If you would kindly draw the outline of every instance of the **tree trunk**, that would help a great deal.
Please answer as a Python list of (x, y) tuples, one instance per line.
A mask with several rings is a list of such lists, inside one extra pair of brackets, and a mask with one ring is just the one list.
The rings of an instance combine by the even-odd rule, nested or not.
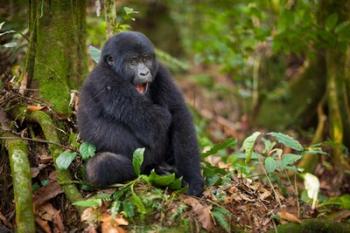
[[(330, 134), (331, 138), (335, 144), (334, 149), (333, 158), (335, 165), (350, 169), (349, 162), (345, 160), (343, 144), (350, 146), (349, 140), (350, 120), (350, 109), (348, 91), (350, 91), (347, 87), (347, 83), (348, 77), (346, 77), (349, 68), (346, 66), (348, 57), (347, 50), (348, 45), (344, 45), (338, 41), (338, 38), (332, 30), (331, 32), (334, 37), (335, 43), (328, 42), (329, 44), (326, 50), (327, 84), (328, 107), (330, 120)], [(320, 23), (323, 27), (327, 18), (331, 15), (336, 14), (338, 17), (338, 24), (350, 19), (349, 13), (350, 9), (350, 2), (346, 0), (322, 0), (320, 3), (319, 13)], [(324, 26), (324, 27), (326, 31), (326, 26)]]
[[(57, 0), (45, 1), (33, 0), (31, 10), (31, 14), (35, 16), (32, 29), (37, 34), (33, 38), (35, 41), (35, 50), (34, 71), (31, 84), (31, 88), (38, 88), (40, 97), (48, 101), (54, 110), (63, 114), (69, 114), (70, 110), (69, 106), (70, 94), (70, 89), (76, 89), (82, 81), (87, 72), (85, 45), (85, 9), (86, 1), (82, 0)], [(26, 69), (31, 69), (31, 66)]]

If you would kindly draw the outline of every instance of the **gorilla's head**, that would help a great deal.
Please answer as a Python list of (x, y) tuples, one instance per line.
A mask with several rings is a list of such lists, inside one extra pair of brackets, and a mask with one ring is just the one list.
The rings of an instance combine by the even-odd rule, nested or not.
[(101, 62), (117, 73), (117, 77), (123, 79), (132, 83), (140, 94), (144, 94), (148, 91), (149, 84), (153, 81), (158, 69), (158, 63), (155, 57), (154, 47), (150, 40), (143, 34), (139, 32), (122, 32), (112, 37), (107, 41), (102, 50), (102, 57)]

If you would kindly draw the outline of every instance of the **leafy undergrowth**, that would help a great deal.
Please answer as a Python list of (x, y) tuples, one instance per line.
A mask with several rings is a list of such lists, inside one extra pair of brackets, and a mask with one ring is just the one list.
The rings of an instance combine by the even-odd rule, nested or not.
[[(206, 184), (203, 197), (197, 198), (186, 195), (186, 188), (181, 186), (181, 179), (172, 174), (160, 176), (154, 173), (147, 175), (141, 175), (136, 179), (125, 184), (120, 184), (105, 190), (96, 190), (85, 183), (84, 176), (84, 163), (95, 154), (94, 146), (80, 142), (77, 138), (75, 118), (63, 119), (58, 115), (51, 112), (51, 117), (60, 122), (58, 131), (64, 142), (61, 147), (67, 150), (54, 162), (49, 152), (48, 146), (38, 125), (18, 119), (16, 123), (18, 137), (28, 141), (30, 151), (29, 155), (32, 171), (33, 200), (37, 226), (40, 232), (125, 232), (266, 232), (283, 223), (290, 222), (300, 224), (304, 219), (322, 216), (334, 221), (343, 221), (349, 218), (350, 214), (349, 179), (337, 176), (327, 161), (327, 157), (318, 144), (306, 147), (288, 135), (276, 132), (255, 132), (246, 138), (245, 122), (240, 121), (236, 124), (229, 124), (227, 120), (214, 114), (206, 118), (213, 109), (199, 113), (194, 109), (195, 122), (202, 153), (202, 169)], [(0, 162), (1, 171), (4, 176), (0, 188), (2, 199), (0, 217), (2, 228), (15, 229), (13, 194), (7, 156), (2, 156)], [(61, 169), (69, 169), (85, 200), (71, 204), (66, 198), (57, 180), (54, 163)], [(17, 92), (8, 89), (1, 94), (0, 106), (21, 104), (27, 107), (27, 111), (51, 111), (49, 107), (43, 102), (23, 96)], [(323, 161), (316, 171), (320, 180), (310, 174), (304, 174), (296, 165), (305, 154), (313, 154), (320, 157)], [(142, 163), (142, 151), (136, 151), (134, 159), (134, 169), (139, 175), (139, 167)], [(81, 213), (76, 210), (84, 208)], [(212, 141), (222, 141), (217, 144)]]
[[(297, 166), (298, 161), (306, 154), (313, 154), (322, 158), (327, 158), (320, 145), (304, 146), (290, 136), (275, 132), (255, 132), (239, 143), (234, 139), (229, 137), (220, 143), (213, 143), (204, 131), (207, 127), (202, 118), (196, 118), (196, 124), (202, 151), (202, 169), (206, 184), (203, 197), (197, 198), (186, 195), (186, 187), (181, 187), (181, 179), (172, 174), (165, 176), (159, 176), (153, 172), (148, 175), (140, 174), (138, 178), (125, 184), (119, 184), (104, 190), (93, 189), (84, 180), (84, 163), (95, 154), (94, 146), (78, 142), (73, 118), (64, 122), (65, 132), (72, 132), (67, 137), (65, 152), (61, 154), (55, 162), (58, 168), (70, 170), (76, 184), (84, 195), (85, 201), (70, 203), (66, 198), (57, 180), (53, 159), (50, 155), (45, 141), (37, 141), (43, 136), (37, 126), (25, 121), (20, 127), (24, 135), (29, 131), (33, 138), (29, 141), (32, 172), (34, 207), (37, 225), (41, 232), (192, 232), (267, 232), (282, 223), (290, 222), (299, 224), (304, 219), (322, 216), (334, 221), (341, 221), (350, 217), (350, 197), (346, 194), (347, 182), (342, 186), (344, 191), (336, 191), (332, 183), (338, 176), (332, 176), (326, 165), (322, 165), (321, 181), (311, 174), (304, 174)], [(15, 222), (13, 212), (14, 208), (11, 184), (1, 186), (2, 200), (0, 218), (5, 227), (13, 230)], [(139, 168), (142, 163), (143, 150), (136, 150), (133, 163), (135, 171), (139, 175)], [(2, 156), (1, 167), (5, 174), (4, 179), (10, 184), (8, 161)], [(28, 111), (43, 111), (45, 107), (28, 102)], [(21, 97), (17, 94), (11, 99), (18, 99)], [(85, 209), (78, 214), (77, 208)]]
[[(301, 170), (295, 166), (296, 162), (302, 158), (303, 154), (325, 154), (318, 145), (305, 148), (296, 140), (285, 134), (273, 132), (269, 133), (255, 132), (244, 140), (241, 150), (236, 150), (236, 141), (230, 138), (222, 143), (206, 147), (202, 154), (202, 167), (207, 186), (202, 198), (195, 198), (184, 194), (186, 189), (181, 187), (181, 179), (172, 174), (160, 176), (153, 171), (148, 175), (140, 174), (140, 169), (143, 159), (143, 149), (135, 150), (133, 164), (135, 173), (139, 175), (137, 179), (110, 189), (99, 191), (85, 200), (72, 204), (86, 208), (81, 216), (81, 220), (86, 223), (85, 231), (94, 232), (100, 228), (104, 232), (116, 231), (147, 232), (197, 232), (204, 230), (211, 232), (267, 232), (275, 227), (280, 222), (290, 222), (301, 223), (301, 219), (313, 216), (319, 190), (319, 180), (311, 174), (304, 174), (305, 186), (305, 196), (302, 203), (299, 202), (299, 196), (297, 184), (297, 175)], [(94, 154), (94, 146), (84, 143), (79, 146), (81, 158), (86, 160)], [(65, 168), (70, 165), (72, 158), (71, 153), (67, 151), (60, 155), (56, 162), (59, 167)], [(226, 155), (218, 156), (223, 150)], [(84, 190), (89, 190), (89, 186), (85, 186)], [(229, 149), (234, 152), (226, 153)], [(284, 182), (281, 178), (288, 181)]]

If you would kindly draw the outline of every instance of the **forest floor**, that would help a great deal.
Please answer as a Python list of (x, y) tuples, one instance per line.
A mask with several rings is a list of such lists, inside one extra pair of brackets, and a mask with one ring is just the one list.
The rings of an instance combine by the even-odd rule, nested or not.
[[(127, 208), (129, 202), (122, 201), (123, 207), (117, 207), (124, 210), (112, 214), (115, 202), (108, 197), (115, 195), (116, 188), (97, 191), (86, 189), (81, 181), (80, 169), (82, 161), (77, 160), (70, 169), (75, 181), (86, 198), (102, 196), (103, 203), (99, 203), (98, 208), (89, 206), (81, 213), (77, 212), (75, 206), (67, 200), (58, 182), (52, 158), (48, 151), (47, 144), (29, 141), (29, 156), (32, 174), (34, 211), (38, 228), (37, 232), (104, 232), (200, 232), (202, 228), (212, 232), (238, 232), (241, 228), (247, 232), (262, 233), (276, 229), (276, 224), (289, 222), (299, 223), (304, 219), (318, 216), (323, 212), (312, 208), (310, 204), (299, 201), (298, 190), (303, 190), (303, 183), (295, 175), (292, 181), (285, 175), (279, 185), (268, 183), (264, 177), (246, 177), (231, 167), (232, 165), (222, 160), (219, 154), (205, 157), (205, 161), (214, 173), (218, 173), (222, 182), (214, 182), (206, 187), (202, 198), (196, 198), (188, 196), (182, 193), (156, 188), (144, 182), (135, 182), (135, 192), (142, 200), (146, 213), (139, 216), (140, 207), (135, 205), (132, 210)], [(199, 67), (187, 74), (178, 76), (177, 81), (182, 90), (189, 105), (194, 111), (198, 118), (205, 122), (202, 128), (211, 140), (216, 144), (228, 138), (237, 139), (239, 146), (250, 132), (249, 117), (241, 114), (242, 106), (236, 99), (236, 95), (231, 92), (235, 87), (231, 80), (220, 73), (216, 67), (208, 68)], [(15, 206), (8, 158), (2, 149), (2, 154), (0, 160), (0, 194), (1, 198), (0, 211), (0, 232), (11, 232), (15, 227)], [(350, 179), (341, 178), (334, 176), (324, 166), (320, 166), (317, 171), (321, 178), (321, 186), (326, 196), (332, 196), (350, 192)], [(21, 96), (16, 90), (4, 89), (1, 93), (0, 100), (2, 104), (8, 103), (9, 99), (20, 99), (26, 102), (29, 111), (38, 111), (45, 110), (45, 106), (35, 108), (31, 100)], [(36, 125), (25, 123), (17, 127), (22, 135), (27, 135), (38, 130)], [(74, 118), (61, 120), (69, 131), (76, 132), (76, 125)], [(335, 218), (339, 221), (350, 217), (350, 211), (341, 210)], [(342, 182), (342, 190), (334, 188), (334, 183)], [(233, 148), (225, 149), (230, 152), (240, 149), (237, 145)], [(40, 133), (34, 133), (37, 138), (41, 137)], [(17, 120), (17, 125), (23, 123)], [(131, 200), (134, 195), (132, 189)]]

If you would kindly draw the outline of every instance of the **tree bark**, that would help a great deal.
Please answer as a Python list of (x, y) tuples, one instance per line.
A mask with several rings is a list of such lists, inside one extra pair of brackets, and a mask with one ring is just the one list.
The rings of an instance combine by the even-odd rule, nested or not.
[[(348, 72), (346, 67), (347, 61), (347, 55), (348, 45), (344, 46), (338, 41), (333, 44), (329, 42), (326, 51), (327, 84), (327, 96), (330, 121), (330, 136), (334, 143), (333, 158), (335, 165), (348, 169), (350, 169), (349, 162), (345, 160), (343, 145), (350, 145), (348, 136), (350, 129), (350, 109), (347, 86), (347, 78), (346, 76)], [(350, 9), (350, 2), (346, 0), (320, 0), (319, 17), (320, 25), (326, 30), (325, 22), (329, 15), (336, 14), (338, 17), (338, 24), (350, 19), (349, 13)], [(335, 40), (339, 39), (332, 30), (331, 32), (334, 36)]]
[(33, 39), (35, 40), (35, 56), (33, 78), (30, 87), (39, 89), (39, 96), (49, 102), (54, 110), (58, 112), (66, 115), (70, 113), (69, 102), (71, 89), (76, 89), (82, 81), (87, 72), (85, 45), (85, 10), (86, 0), (55, 0), (47, 1), (33, 0), (33, 7), (31, 7), (31, 14), (36, 16), (33, 23), (36, 26), (32, 30), (36, 31), (36, 35)]

